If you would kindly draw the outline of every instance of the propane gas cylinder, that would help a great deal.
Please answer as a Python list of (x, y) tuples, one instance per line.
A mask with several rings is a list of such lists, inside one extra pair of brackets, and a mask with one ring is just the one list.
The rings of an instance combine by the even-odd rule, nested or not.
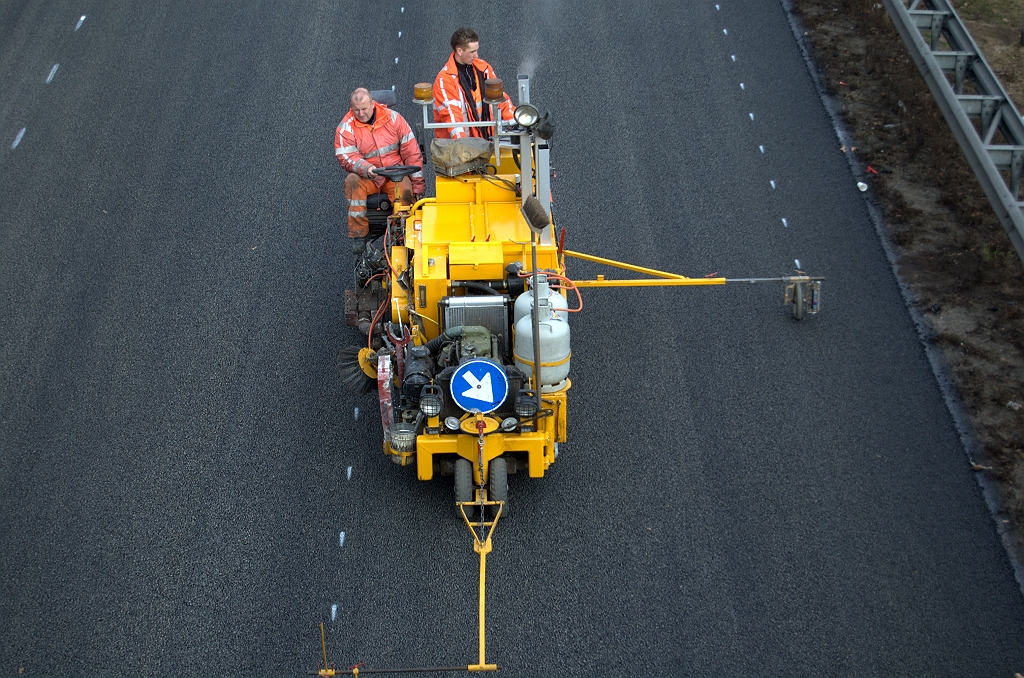
[[(539, 300), (537, 311), (539, 319), (540, 353), (539, 381), (542, 393), (558, 391), (565, 387), (570, 365), (570, 332), (568, 322), (559, 316), (564, 314), (555, 313), (547, 298), (542, 296)], [(531, 315), (528, 311), (514, 324), (514, 358), (516, 367), (528, 376), (532, 376), (534, 359), (533, 324)], [(532, 297), (532, 293), (525, 293), (520, 297), (528, 295)], [(542, 288), (538, 284), (538, 291), (543, 292)]]
[[(568, 306), (567, 299), (558, 291), (551, 288), (547, 281), (547, 276), (538, 274), (538, 297), (547, 298), (554, 314), (564, 321), (568, 321), (568, 314), (566, 310)], [(515, 302), (513, 325), (525, 316), (529, 317), (533, 304), (533, 295), (532, 290), (528, 290), (518, 296)]]

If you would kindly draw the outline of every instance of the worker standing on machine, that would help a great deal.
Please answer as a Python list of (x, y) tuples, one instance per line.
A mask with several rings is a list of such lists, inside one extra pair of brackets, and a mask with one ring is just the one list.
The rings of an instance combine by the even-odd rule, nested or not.
[[(484, 80), (498, 78), (492, 67), (478, 56), (479, 48), (479, 38), (471, 28), (459, 28), (451, 37), (452, 52), (446, 64), (437, 75), (433, 87), (434, 123), (443, 123), (486, 121), (492, 120), (490, 105), (483, 102)], [(486, 127), (457, 127), (449, 129), (435, 129), (435, 137), (444, 139), (472, 137), (491, 138), (491, 129)], [(504, 100), (500, 105), (502, 119), (512, 120), (514, 108), (508, 95), (503, 93)]]
[[(368, 195), (382, 193), (389, 200), (393, 198), (396, 184), (392, 180), (376, 174), (375, 168), (401, 164), (422, 166), (422, 157), (419, 146), (409, 125), (400, 114), (373, 100), (367, 88), (357, 88), (351, 95), (351, 108), (338, 125), (335, 136), (335, 153), (340, 165), (351, 174), (345, 177), (344, 190), (349, 203), (348, 212), (348, 237), (358, 239), (353, 246), (354, 250), (361, 251), (364, 237), (369, 234), (369, 223), (366, 213)], [(426, 191), (422, 170), (403, 178), (398, 183), (403, 203), (411, 205), (415, 195), (422, 195)]]

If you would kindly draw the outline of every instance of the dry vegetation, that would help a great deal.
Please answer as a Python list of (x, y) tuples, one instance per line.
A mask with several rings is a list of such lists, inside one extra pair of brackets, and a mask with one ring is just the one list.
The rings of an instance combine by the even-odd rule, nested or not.
[[(897, 257), (900, 276), (908, 285), (952, 376), (987, 459), (978, 459), (974, 470), (988, 474), (1000, 484), (1007, 514), (1001, 517), (1015, 536), (1018, 560), (1024, 552), (1024, 269), (925, 84), (879, 0), (793, 0), (815, 58), (825, 75), (822, 81), (839, 102), (845, 122), (855, 138), (858, 161), (879, 171), (868, 179), (885, 215), (887, 233)], [(970, 0), (954, 2), (982, 51), (1016, 102), (1024, 102), (1024, 53), (1020, 37), (1024, 0)]]

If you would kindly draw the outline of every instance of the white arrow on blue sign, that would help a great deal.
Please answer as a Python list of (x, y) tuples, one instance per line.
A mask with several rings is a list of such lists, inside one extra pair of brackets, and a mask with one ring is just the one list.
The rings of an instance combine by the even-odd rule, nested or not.
[(468, 412), (486, 414), (496, 410), (507, 398), (509, 390), (508, 379), (503, 368), (490, 360), (476, 359), (462, 364), (456, 370), (452, 377), (450, 390), (455, 403), (462, 409)]

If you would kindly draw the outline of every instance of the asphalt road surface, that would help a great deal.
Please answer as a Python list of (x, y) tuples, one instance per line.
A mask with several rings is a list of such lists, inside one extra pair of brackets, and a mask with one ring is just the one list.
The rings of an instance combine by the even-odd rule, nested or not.
[(513, 2), (107, 2), (22, 0), (0, 7), (0, 675), (298, 676), (317, 667), (322, 619), (332, 662), (385, 668), (475, 662), (477, 561), (469, 532), (455, 521), (447, 482), (421, 483), (383, 458), (375, 400), (346, 392), (336, 374), (336, 350), (359, 339), (341, 317), (352, 261), (343, 225), (342, 172), (333, 158), (332, 135), (353, 87), (396, 88), (403, 112), (412, 119), (411, 84), (432, 79), (448, 54), (448, 35), (465, 23), (482, 35), (482, 53), (511, 86), (518, 71), (532, 74), (533, 101), (555, 114), (556, 215), (575, 249), (693, 275), (783, 275), (796, 266), (826, 279), (822, 314), (796, 323), (783, 305), (781, 285), (586, 292), (586, 309), (574, 322), (569, 442), (544, 480), (511, 479), (515, 516), (499, 526), (489, 564), (488, 656), (508, 676), (1009, 676), (1024, 669), (1024, 602), (895, 281), (778, 0), (587, 2), (564, 0)]

